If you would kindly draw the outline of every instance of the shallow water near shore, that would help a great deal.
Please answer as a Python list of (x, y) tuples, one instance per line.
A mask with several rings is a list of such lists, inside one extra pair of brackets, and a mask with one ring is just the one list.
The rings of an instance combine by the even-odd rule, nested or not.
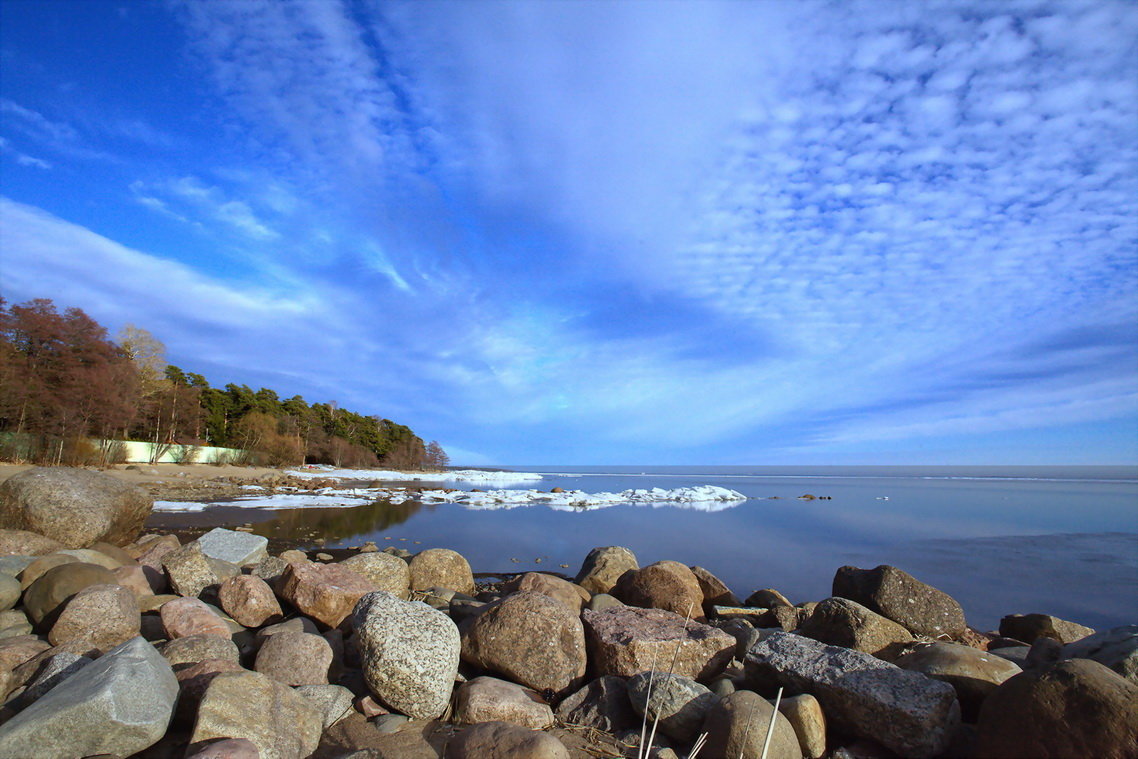
[[(542, 505), (471, 509), (450, 503), (366, 503), (355, 507), (265, 510), (220, 503), (195, 514), (155, 513), (149, 524), (156, 528), (231, 526), (250, 521), (258, 534), (311, 549), (321, 537), (326, 548), (354, 546), (368, 540), (416, 551), (430, 547), (450, 547), (466, 556), (476, 572), (554, 571), (573, 576), (591, 547), (624, 544), (635, 552), (642, 565), (667, 558), (710, 569), (742, 597), (759, 588), (775, 587), (796, 602), (827, 598), (835, 569), (847, 563), (867, 567), (890, 563), (953, 595), (962, 604), (971, 625), (994, 629), (1004, 613), (1045, 612), (1098, 628), (1138, 622), (1138, 467), (1009, 467), (1005, 468), (867, 467), (525, 467), (515, 469), (547, 474), (543, 480), (509, 487), (617, 492), (638, 488), (675, 488), (711, 485), (737, 490), (749, 499), (729, 508), (703, 509), (697, 504), (617, 505), (599, 509), (554, 510)], [(798, 500), (807, 493), (833, 500)], [(470, 482), (450, 484), (469, 491)]]

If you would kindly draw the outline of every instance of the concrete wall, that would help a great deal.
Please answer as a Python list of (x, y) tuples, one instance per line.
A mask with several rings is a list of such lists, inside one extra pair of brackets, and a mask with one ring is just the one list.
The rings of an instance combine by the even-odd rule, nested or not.
[[(198, 446), (196, 455), (193, 459), (193, 463), (214, 463), (219, 460), (228, 463), (236, 460), (243, 455), (244, 451), (237, 449), (208, 446)], [(134, 441), (123, 441), (126, 451), (126, 462), (131, 463), (150, 463), (153, 447), (151, 443)], [(156, 463), (179, 463), (182, 446), (174, 445), (161, 456)]]

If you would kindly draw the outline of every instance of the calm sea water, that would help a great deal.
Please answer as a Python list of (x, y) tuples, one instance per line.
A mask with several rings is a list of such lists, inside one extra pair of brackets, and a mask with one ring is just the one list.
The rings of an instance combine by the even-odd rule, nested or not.
[[(515, 487), (617, 492), (632, 488), (716, 485), (738, 490), (750, 500), (718, 512), (678, 506), (621, 506), (585, 511), (555, 511), (541, 505), (495, 510), (468, 510), (453, 504), (374, 504), (348, 509), (310, 509), (258, 514), (257, 533), (304, 542), (314, 536), (325, 537), (329, 547), (356, 545), (365, 540), (417, 550), (428, 547), (451, 547), (468, 558), (476, 572), (513, 572), (539, 568), (574, 575), (593, 546), (620, 545), (633, 549), (642, 565), (666, 558), (708, 568), (742, 597), (759, 588), (774, 587), (796, 602), (826, 598), (836, 569), (846, 564), (868, 567), (891, 563), (956, 597), (972, 625), (991, 630), (1005, 613), (1045, 612), (1098, 628), (1138, 622), (1138, 467), (581, 467), (525, 466), (512, 469), (547, 473), (546, 480)], [(831, 500), (798, 501), (806, 493)], [(246, 511), (233, 522), (253, 517)]]

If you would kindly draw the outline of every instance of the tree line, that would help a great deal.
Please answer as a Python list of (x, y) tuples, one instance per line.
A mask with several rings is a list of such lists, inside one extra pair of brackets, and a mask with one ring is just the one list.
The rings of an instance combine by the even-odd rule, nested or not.
[(342, 409), (334, 402), (308, 404), (299, 394), (282, 400), (274, 390), (233, 384), (213, 388), (203, 376), (166, 363), (164, 345), (146, 330), (128, 324), (112, 339), (105, 328), (76, 307), (59, 312), (51, 300), (38, 299), (9, 307), (0, 297), (0, 459), (51, 464), (109, 464), (122, 462), (125, 452), (120, 440), (148, 442), (155, 461), (168, 453), (189, 463), (202, 445), (239, 449), (238, 460), (211, 463), (255, 463), (279, 466), (314, 462), (349, 467), (385, 466), (400, 469), (442, 468), (450, 463), (438, 442), (424, 443), (410, 428), (387, 419)]

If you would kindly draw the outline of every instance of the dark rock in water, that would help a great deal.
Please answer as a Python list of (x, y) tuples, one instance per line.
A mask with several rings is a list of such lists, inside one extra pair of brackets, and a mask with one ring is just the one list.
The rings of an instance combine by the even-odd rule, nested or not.
[(862, 652), (826, 645), (805, 637), (788, 633), (773, 632), (752, 647), (746, 656), (745, 664), (748, 682), (763, 691), (782, 685), (792, 693), (812, 693), (822, 705), (828, 719), (843, 730), (878, 742), (904, 756), (922, 759), (939, 755), (948, 744), (960, 720), (960, 710), (953, 687), (915, 672), (909, 672)]
[(1094, 660), (1110, 668), (1132, 682), (1138, 685), (1138, 625), (1126, 625), (1093, 634), (1063, 647), (1061, 654), (1062, 658), (1082, 658)]
[(827, 644), (857, 650), (887, 660), (896, 658), (902, 645), (913, 641), (913, 637), (905, 627), (849, 599), (834, 597), (820, 602), (811, 615), (800, 625), (800, 634)]
[(119, 546), (129, 542), (140, 534), (144, 522), (151, 512), (153, 501), (142, 489), (98, 472), (64, 467), (39, 467), (17, 474), (0, 484), (0, 526), (8, 529), (27, 530), (55, 540), (71, 548), (84, 548), (100, 540)]
[(689, 743), (697, 737), (707, 712), (719, 699), (706, 687), (687, 677), (661, 672), (643, 672), (629, 679), (627, 684), (629, 698), (636, 712), (642, 717), (646, 715), (649, 722), (658, 720), (658, 726), (665, 734), (681, 743)]
[(956, 692), (961, 705), (963, 719), (967, 722), (975, 722), (984, 699), (1002, 683), (1022, 671), (1020, 666), (993, 653), (982, 651), (958, 644), (938, 642), (918, 648), (896, 660), (895, 664), (904, 669), (921, 673), (952, 685)]
[(448, 743), (445, 755), (445, 759), (488, 759), (498, 757), (509, 757), (513, 759), (569, 759), (570, 755), (564, 745), (551, 734), (501, 722), (485, 722), (464, 730)]
[(616, 676), (606, 675), (592, 681), (565, 698), (557, 707), (557, 717), (564, 723), (589, 727), (614, 734), (637, 726), (639, 722), (629, 702), (626, 680)]
[(609, 594), (621, 576), (627, 571), (640, 569), (633, 551), (619, 546), (593, 548), (586, 557), (580, 570), (575, 579), (575, 583), (583, 587), (592, 594)]
[(0, 733), (0, 756), (16, 759), (67, 759), (104, 754), (128, 756), (152, 746), (164, 736), (171, 719), (178, 693), (178, 685), (171, 667), (150, 644), (141, 638), (134, 638), (80, 669), (5, 724)]
[[(753, 759), (760, 759), (774, 708), (772, 704), (757, 694), (750, 691), (737, 691), (711, 707), (701, 729), (708, 734), (706, 749), (708, 756)], [(801, 759), (802, 754), (798, 739), (791, 724), (783, 714), (777, 713), (766, 759)]]
[(1020, 640), (1029, 645), (1041, 637), (1052, 638), (1062, 644), (1072, 643), (1096, 632), (1091, 628), (1044, 614), (1033, 613), (1009, 615), (1002, 618), (1000, 624), (1000, 635)]
[(832, 595), (852, 600), (881, 615), (902, 625), (914, 634), (935, 637), (945, 635), (957, 639), (966, 629), (965, 617), (961, 607), (951, 596), (918, 580), (900, 569), (887, 565), (881, 565), (873, 569), (865, 570), (850, 566), (841, 567), (834, 577)]
[(1138, 755), (1138, 687), (1108, 668), (1092, 660), (1072, 659), (1041, 670), (1026, 671), (1004, 682), (984, 701), (978, 725), (977, 759), (1001, 759), (1007, 757), (1032, 757), (1039, 759), (1090, 757), (1097, 759), (1132, 759)]

